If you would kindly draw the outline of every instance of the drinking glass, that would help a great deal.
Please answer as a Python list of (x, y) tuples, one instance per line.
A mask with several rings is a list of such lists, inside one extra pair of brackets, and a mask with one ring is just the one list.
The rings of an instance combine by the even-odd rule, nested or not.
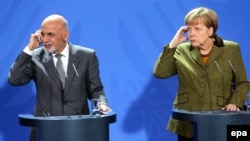
[(99, 99), (92, 99), (91, 102), (91, 112), (93, 116), (100, 116), (100, 111), (99, 106), (100, 102)]

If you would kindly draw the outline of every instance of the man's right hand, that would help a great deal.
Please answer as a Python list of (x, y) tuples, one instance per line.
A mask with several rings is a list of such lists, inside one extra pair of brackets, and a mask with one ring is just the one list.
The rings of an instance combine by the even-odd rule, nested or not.
[(42, 39), (41, 30), (40, 29), (35, 32), (36, 33), (31, 34), (30, 39), (28, 46), (28, 48), (31, 50), (29, 51), (33, 51), (35, 48), (40, 47), (38, 46), (42, 43)]

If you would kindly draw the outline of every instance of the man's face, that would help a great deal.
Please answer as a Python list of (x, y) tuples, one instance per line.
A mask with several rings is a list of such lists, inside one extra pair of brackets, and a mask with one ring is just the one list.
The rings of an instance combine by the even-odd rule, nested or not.
[(68, 33), (63, 27), (61, 22), (59, 21), (48, 21), (43, 23), (41, 29), (42, 41), (45, 49), (49, 52), (58, 54), (59, 53), (64, 49), (66, 45), (66, 41), (68, 37)]

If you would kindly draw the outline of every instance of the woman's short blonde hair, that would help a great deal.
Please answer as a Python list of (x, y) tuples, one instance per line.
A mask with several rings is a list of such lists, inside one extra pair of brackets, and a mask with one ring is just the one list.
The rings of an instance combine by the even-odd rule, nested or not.
[(215, 35), (218, 28), (218, 18), (216, 12), (211, 9), (204, 7), (198, 7), (200, 8), (196, 8), (192, 10), (188, 13), (187, 14), (185, 18), (185, 24), (188, 25), (196, 25), (200, 23), (205, 25), (208, 28), (212, 27), (213, 29), (213, 36)]

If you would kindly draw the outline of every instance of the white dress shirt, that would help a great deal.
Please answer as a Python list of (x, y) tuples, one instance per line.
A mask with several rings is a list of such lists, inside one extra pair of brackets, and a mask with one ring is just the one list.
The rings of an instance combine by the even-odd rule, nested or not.
[[(66, 78), (67, 76), (67, 69), (68, 65), (69, 53), (69, 46), (68, 43), (64, 49), (60, 54), (62, 54), (61, 61), (62, 59), (63, 66), (65, 73)], [(23, 51), (25, 53), (29, 55), (33, 55), (33, 52), (35, 51), (29, 51), (31, 50), (27, 47), (29, 46), (26, 46)], [(53, 53), (53, 61), (55, 66), (56, 66), (57, 58), (54, 56), (57, 55)], [(46, 49), (45, 50), (46, 52)]]

